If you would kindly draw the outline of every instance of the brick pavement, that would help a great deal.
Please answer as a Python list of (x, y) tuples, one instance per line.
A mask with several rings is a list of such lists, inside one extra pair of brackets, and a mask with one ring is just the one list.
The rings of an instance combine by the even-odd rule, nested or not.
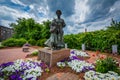
[(26, 55), (29, 54), (34, 50), (36, 49), (31, 47), (30, 46), (29, 52), (24, 52), (23, 53), (22, 48), (10, 48), (4, 49), (0, 49), (0, 64), (5, 63), (11, 61), (13, 61), (19, 59), (25, 59)]
[(63, 73), (57, 73), (47, 78), (46, 80), (80, 80), (78, 76), (78, 75), (68, 72), (66, 73), (61, 72)]

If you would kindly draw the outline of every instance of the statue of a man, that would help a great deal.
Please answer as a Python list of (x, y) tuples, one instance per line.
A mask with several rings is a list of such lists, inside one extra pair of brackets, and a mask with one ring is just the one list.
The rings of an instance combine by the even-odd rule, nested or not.
[(64, 45), (63, 37), (63, 33), (64, 35), (63, 29), (65, 26), (66, 25), (63, 19), (62, 20), (60, 16), (62, 15), (62, 12), (59, 10), (56, 11), (57, 18), (53, 20), (52, 21), (50, 25), (50, 29), (51, 35), (49, 39), (45, 42), (46, 45), (53, 49), (59, 49), (63, 47), (64, 47), (65, 43)]

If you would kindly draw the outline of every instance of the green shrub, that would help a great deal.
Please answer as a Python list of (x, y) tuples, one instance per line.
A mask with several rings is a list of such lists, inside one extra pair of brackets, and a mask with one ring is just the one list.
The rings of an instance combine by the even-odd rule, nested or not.
[(28, 43), (32, 45), (36, 45), (36, 40), (32, 39), (31, 39), (27, 41), (29, 42)]
[(96, 63), (96, 68), (95, 68), (97, 72), (106, 73), (109, 71), (115, 71), (116, 72), (118, 68), (117, 69), (117, 65), (114, 59), (110, 57), (106, 57), (108, 58), (97, 60)]
[(12, 38), (10, 38), (2, 42), (2, 45), (5, 46), (12, 47), (16, 45), (16, 43), (15, 45), (16, 39)]
[(2, 42), (2, 45), (5, 46), (9, 47), (20, 46), (24, 46), (22, 45), (26, 43), (26, 40), (22, 38), (20, 39), (10, 38)]
[(44, 44), (47, 39), (41, 39), (37, 41), (37, 46), (44, 46)]
[(90, 32), (75, 34), (65, 35), (64, 38), (64, 42), (67, 43), (69, 48), (72, 48), (81, 49), (81, 45), (84, 43), (86, 47), (87, 50), (93, 50), (95, 51), (99, 49), (101, 52), (106, 52), (106, 51), (110, 53), (111, 53), (112, 49), (112, 47), (111, 49), (112, 45), (117, 44), (118, 46), (118, 53), (120, 53), (120, 35), (119, 37), (120, 33), (120, 30), (114, 30), (110, 32), (110, 31), (105, 30), (102, 30), (98, 31)]
[(37, 56), (39, 52), (37, 51), (39, 50), (34, 50), (31, 55), (33, 56)]
[(0, 45), (0, 49), (4, 48), (6, 46)]
[(82, 42), (81, 42), (83, 35), (82, 34), (78, 35), (71, 34), (69, 35), (65, 35), (64, 38), (64, 42), (67, 43), (69, 48), (72, 48), (75, 49), (73, 48), (77, 49), (81, 49)]
[(120, 74), (120, 68), (119, 68), (114, 72), (118, 73), (119, 76)]
[(16, 45), (14, 46), (23, 46), (26, 42), (27, 41), (23, 38), (19, 39), (16, 39)]

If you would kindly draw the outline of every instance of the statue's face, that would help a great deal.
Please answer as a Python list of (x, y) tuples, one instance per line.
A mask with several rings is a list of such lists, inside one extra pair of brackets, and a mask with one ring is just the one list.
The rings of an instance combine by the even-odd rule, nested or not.
[(57, 14), (57, 16), (61, 16), (61, 14)]
[(56, 14), (58, 15), (56, 16), (61, 16), (61, 12), (58, 11)]

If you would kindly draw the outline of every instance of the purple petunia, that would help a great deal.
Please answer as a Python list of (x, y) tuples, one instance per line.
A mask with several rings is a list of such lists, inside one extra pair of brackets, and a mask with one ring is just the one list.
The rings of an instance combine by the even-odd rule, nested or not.
[(71, 56), (70, 59), (73, 60), (83, 60), (81, 59), (76, 56)]
[(6, 62), (8, 63), (4, 63), (0, 65), (0, 67), (6, 67), (14, 64), (14, 62)]
[(74, 54), (75, 54), (74, 50), (73, 50), (69, 53)]
[[(13, 62), (4, 63), (0, 65), (0, 79), (11, 80), (24, 80), (22, 79), (29, 80), (33, 80), (33, 79), (37, 80), (37, 77), (40, 76), (41, 76), (42, 70), (40, 64), (41, 62), (29, 60), (27, 61), (19, 60), (17, 60)], [(24, 76), (28, 76), (30, 73), (31, 77), (32, 77), (34, 78), (26, 77)], [(45, 63), (44, 64), (45, 66)], [(35, 74), (32, 74), (33, 73)]]
[(23, 80), (20, 75), (21, 74), (16, 73), (18, 74), (15, 73), (11, 75), (10, 74), (10, 78), (9, 76), (10, 80)]
[(32, 46), (28, 43), (26, 43), (22, 46), (27, 46), (29, 47)]

